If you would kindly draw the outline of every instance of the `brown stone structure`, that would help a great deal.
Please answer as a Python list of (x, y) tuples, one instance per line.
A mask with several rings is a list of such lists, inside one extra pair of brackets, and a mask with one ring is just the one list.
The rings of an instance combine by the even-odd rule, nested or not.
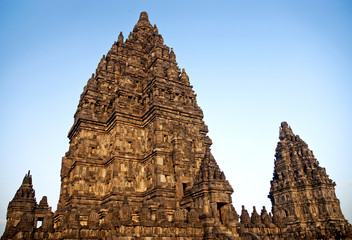
[(273, 205), (273, 215), (263, 208), (259, 213), (254, 206), (251, 217), (243, 206), (240, 217), (232, 205), (231, 195), (233, 190), (211, 153), (210, 147), (212, 143), (207, 134), (208, 130), (203, 120), (203, 113), (196, 101), (196, 97), (185, 71), (179, 69), (174, 51), (166, 46), (156, 26), (150, 24), (147, 13), (143, 12), (133, 30), (125, 41), (121, 32), (109, 52), (101, 59), (96, 71), (88, 81), (81, 96), (73, 125), (68, 135), (70, 142), (69, 150), (62, 159), (60, 199), (55, 214), (48, 206), (45, 196), (37, 205), (29, 172), (25, 177), (21, 186), (8, 208), (6, 229), (2, 239), (210, 239), (320, 239), (351, 238), (351, 227), (343, 217), (334, 190), (334, 184), (319, 165), (305, 143), (293, 134), (286, 122), (282, 123), (276, 157), (274, 175), (269, 196)]
[(6, 226), (5, 231), (1, 239), (33, 239), (35, 235), (38, 239), (47, 239), (49, 236), (49, 232), (53, 232), (53, 214), (50, 207), (48, 205), (46, 196), (44, 196), (38, 205), (36, 201), (35, 194), (32, 184), (32, 177), (29, 172), (26, 174), (20, 187), (17, 191), (12, 201), (9, 203), (7, 215), (7, 222)]
[(286, 122), (281, 123), (279, 142), (276, 149), (276, 157), (274, 173), (269, 196), (272, 202), (274, 215), (278, 215), (288, 226), (295, 228), (295, 234), (302, 236), (309, 236), (315, 239), (321, 238), (323, 236), (334, 236), (345, 235), (348, 225), (340, 209), (340, 203), (335, 194), (335, 184), (328, 176), (324, 168), (320, 167), (311, 150), (309, 150), (308, 146), (299, 136), (294, 134)]

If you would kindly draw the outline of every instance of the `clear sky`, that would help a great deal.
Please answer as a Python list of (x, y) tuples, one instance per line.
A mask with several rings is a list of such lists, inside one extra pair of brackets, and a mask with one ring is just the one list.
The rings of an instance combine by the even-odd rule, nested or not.
[(0, 5), (0, 132), (0, 235), (4, 230), (8, 202), (12, 199), (27, 171), (31, 170), (37, 201), (47, 194), (49, 203), (55, 211), (59, 195), (61, 158), (68, 149), (67, 134), (73, 122), (73, 118), (83, 87), (95, 69), (102, 55), (107, 53), (121, 30), (126, 37), (137, 21), (141, 11), (147, 11), (151, 23), (157, 25), (167, 45), (174, 48), (179, 66), (186, 69), (196, 93), (198, 103), (204, 112), (210, 135), (213, 141), (212, 152), (234, 189), (233, 202), (238, 214), (242, 203), (251, 212), (252, 206), (272, 208), (268, 196), (273, 171), (275, 147), (277, 143), (280, 123), (287, 120), (294, 132), (307, 142), (320, 164), (337, 184), (336, 191), (346, 218), (352, 221), (352, 78), (352, 1), (299, 0), (293, 1), (234, 1), (92, 1), (88, 0), (62, 1), (23, 1), (1, 0)]

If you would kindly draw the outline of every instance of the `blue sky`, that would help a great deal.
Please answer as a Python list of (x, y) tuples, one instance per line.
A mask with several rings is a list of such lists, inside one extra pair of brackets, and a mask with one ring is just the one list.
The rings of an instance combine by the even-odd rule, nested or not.
[(352, 119), (352, 1), (346, 1), (186, 1), (18, 1), (2, 0), (0, 4), (0, 110), (1, 114), (0, 155), (0, 235), (5, 225), (7, 206), (21, 183), (24, 175), (30, 168), (38, 202), (43, 195), (47, 195), (49, 204), (55, 209), (59, 197), (61, 160), (68, 148), (67, 134), (73, 122), (73, 116), (84, 86), (96, 67), (102, 55), (107, 53), (121, 30), (126, 37), (137, 21), (141, 11), (147, 11), (152, 24), (156, 24), (167, 45), (174, 49), (180, 67), (185, 68), (196, 93), (198, 103), (204, 112), (210, 135), (213, 141), (212, 151), (218, 163), (234, 189), (233, 203), (239, 214), (242, 203), (251, 212), (253, 204), (259, 208), (264, 205), (270, 210), (270, 202), (267, 198), (273, 171), (274, 157), (280, 123), (287, 120), (294, 132), (306, 141), (320, 163), (337, 184), (336, 191), (346, 218), (352, 222), (352, 149), (351, 145)]

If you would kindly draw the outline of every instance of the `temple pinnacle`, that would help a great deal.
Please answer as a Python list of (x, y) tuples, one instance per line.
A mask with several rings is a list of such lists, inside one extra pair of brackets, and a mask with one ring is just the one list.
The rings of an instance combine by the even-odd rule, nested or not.
[(145, 12), (141, 12), (140, 17), (138, 21), (133, 30), (135, 32), (139, 31), (141, 28), (142, 30), (149, 29), (153, 29), (153, 27), (150, 23), (148, 18), (148, 14)]
[(139, 21), (145, 20), (149, 21), (147, 12), (143, 11), (144, 12), (141, 12), (140, 16)]

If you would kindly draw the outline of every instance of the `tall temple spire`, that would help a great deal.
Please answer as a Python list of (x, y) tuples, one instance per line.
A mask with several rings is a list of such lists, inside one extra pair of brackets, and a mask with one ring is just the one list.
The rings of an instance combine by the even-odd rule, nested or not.
[(295, 135), (290, 127), (286, 122), (282, 122), (279, 137), (279, 141), (276, 148), (274, 174), (271, 186), (269, 197), (272, 203), (274, 216), (279, 215), (286, 224), (294, 224), (305, 229), (310, 229), (314, 228), (318, 225), (327, 231), (339, 231), (344, 232), (346, 229), (339, 227), (348, 225), (341, 211), (339, 201), (336, 196), (334, 188), (335, 184), (326, 173), (325, 168), (320, 167), (318, 162), (309, 148), (307, 144), (296, 135)]
[[(87, 208), (98, 205), (97, 201), (101, 201), (100, 209), (111, 203), (116, 208), (124, 202), (122, 197), (128, 195), (131, 206), (138, 206), (142, 195), (145, 202), (152, 198), (155, 203), (163, 202), (169, 211), (182, 199), (185, 185), (193, 183), (206, 150), (207, 128), (203, 120), (203, 114), (195, 99), (196, 95), (189, 83), (189, 78), (185, 71), (181, 74), (174, 51), (164, 44), (163, 40), (156, 27), (150, 24), (147, 13), (142, 12), (136, 25), (126, 41), (119, 35), (117, 43), (113, 44), (109, 52), (102, 57), (95, 74), (89, 80), (82, 94), (75, 116), (75, 121), (69, 133), (70, 148), (63, 160), (61, 175), (63, 179), (57, 213), (60, 225), (71, 224), (63, 217), (68, 208), (78, 209), (84, 216), (89, 216)], [(99, 162), (106, 162), (105, 170), (99, 165), (89, 172), (85, 170), (87, 164), (91, 165)], [(218, 178), (225, 177), (217, 167), (213, 175)], [(85, 187), (84, 182), (75, 180), (74, 176), (84, 179), (90, 187)], [(103, 187), (104, 190), (97, 194), (96, 189)], [(101, 176), (102, 172), (107, 170), (109, 175)], [(93, 191), (95, 200), (91, 200)], [(85, 204), (77, 204), (77, 202), (85, 202)]]

